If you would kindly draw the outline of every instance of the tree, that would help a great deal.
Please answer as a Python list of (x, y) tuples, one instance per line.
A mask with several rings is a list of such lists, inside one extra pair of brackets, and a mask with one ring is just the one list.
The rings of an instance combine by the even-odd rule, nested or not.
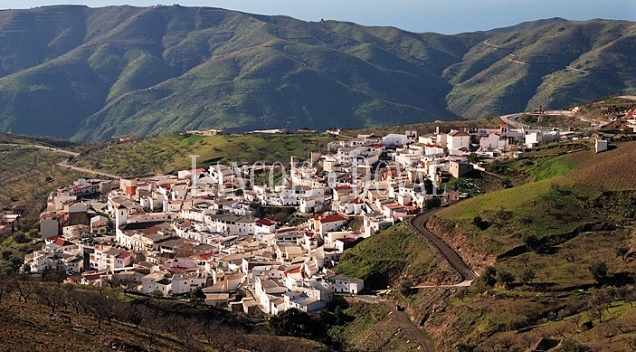
[(15, 282), (15, 292), (17, 296), (20, 303), (23, 301), (26, 303), (31, 295), (35, 292), (36, 284), (30, 276), (26, 275), (21, 275)]
[(89, 314), (90, 302), (86, 296), (86, 292), (84, 291), (77, 290), (74, 285), (67, 285), (63, 286), (66, 291), (66, 295), (68, 300), (68, 303), (75, 308), (76, 315), (80, 315), (80, 309), (83, 314)]
[(278, 315), (271, 317), (269, 323), (270, 328), (276, 335), (283, 336), (290, 336), (306, 338), (316, 340), (320, 340), (325, 338), (324, 329), (321, 323), (316, 319), (306, 313), (294, 308), (292, 308)]
[(624, 300), (628, 302), (630, 305), (630, 307), (634, 307), (633, 306), (634, 301), (636, 301), (636, 289), (632, 288), (631, 289), (627, 289), (624, 296)]
[(629, 247), (625, 246), (618, 246), (615, 251), (616, 255), (622, 259), (624, 261), (626, 261), (627, 257), (627, 255), (629, 252)]
[(108, 296), (102, 292), (86, 292), (84, 297), (88, 302), (89, 308), (89, 312), (94, 316), (98, 323), (98, 329), (101, 329), (101, 325), (103, 320), (107, 320), (110, 324), (116, 313), (116, 301)]
[(25, 263), (22, 267), (22, 272), (26, 274), (30, 274), (31, 270), (31, 266), (27, 263)]
[(608, 271), (608, 267), (606, 263), (604, 262), (595, 262), (588, 266), (588, 268), (595, 281), (600, 282), (604, 279), (606, 278)]
[(190, 292), (190, 297), (193, 302), (200, 303), (204, 302), (206, 298), (206, 296), (201, 287), (197, 287), (196, 289)]
[(455, 347), (455, 349), (459, 352), (472, 352), (476, 350), (477, 348), (478, 347), (473, 344), (467, 343), (458, 343)]
[(66, 305), (66, 296), (65, 292), (59, 287), (41, 284), (36, 287), (35, 292), (37, 296), (38, 301), (42, 304), (46, 305), (51, 309), (51, 313), (55, 315), (57, 308)]
[(10, 277), (6, 276), (0, 274), (0, 303), (2, 303), (2, 298), (4, 294), (10, 294), (13, 290), (13, 281)]
[(58, 287), (60, 286), (62, 282), (64, 282), (68, 276), (65, 271), (59, 268), (56, 269), (46, 270), (42, 273), (42, 281), (54, 282), (57, 283)]
[(411, 287), (413, 286), (413, 282), (409, 279), (404, 279), (400, 284), (399, 290), (402, 295), (407, 297), (411, 295), (412, 292)]
[(530, 268), (526, 268), (523, 273), (521, 279), (524, 285), (528, 285), (527, 284), (532, 282), (536, 276), (536, 274), (534, 270)]
[(529, 250), (533, 250), (537, 249), (540, 245), (540, 241), (536, 234), (529, 234), (524, 237), (524, 243), (528, 249)]
[(584, 352), (589, 350), (586, 346), (575, 340), (569, 339), (565, 339), (560, 343), (560, 348), (561, 352)]
[(497, 272), (496, 268), (492, 267), (493, 266), (488, 266), (485, 270), (483, 275), (482, 276), (482, 280), (483, 278), (485, 284), (489, 286), (493, 286), (497, 283), (497, 279), (496, 278)]
[(509, 288), (511, 284), (515, 281), (515, 278), (513, 274), (509, 272), (505, 271), (499, 271), (497, 275), (497, 282), (501, 283), (503, 284), (505, 288)]

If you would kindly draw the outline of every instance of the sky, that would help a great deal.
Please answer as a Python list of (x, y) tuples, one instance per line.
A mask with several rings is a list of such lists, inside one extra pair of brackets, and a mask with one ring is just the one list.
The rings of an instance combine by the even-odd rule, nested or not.
[(285, 15), (308, 21), (317, 21), (324, 19), (347, 21), (365, 25), (391, 26), (414, 32), (435, 32), (447, 34), (484, 30), (513, 25), (521, 22), (556, 17), (560, 17), (572, 20), (583, 20), (599, 18), (636, 21), (636, 0), (441, 0), (249, 0), (173, 0), (169, 3), (162, 3), (154, 0), (1, 0), (0, 8), (28, 8), (40, 6), (68, 4), (98, 7), (117, 5), (150, 6), (160, 4), (164, 5), (201, 6), (218, 7), (251, 13), (271, 15)]

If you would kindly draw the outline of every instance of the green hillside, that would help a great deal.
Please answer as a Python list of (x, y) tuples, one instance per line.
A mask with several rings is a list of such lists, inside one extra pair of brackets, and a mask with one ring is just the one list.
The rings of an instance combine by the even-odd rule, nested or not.
[[(483, 264), (484, 257), (491, 259), (489, 272), (481, 271), (482, 277), (469, 288), (445, 302), (440, 302), (430, 307), (431, 311), (445, 310), (445, 316), (421, 314), (426, 318), (425, 328), (437, 340), (439, 351), (481, 347), (491, 349), (524, 350), (542, 338), (550, 338), (576, 345), (583, 349), (565, 349), (561, 350), (620, 351), (627, 350), (636, 337), (633, 327), (636, 269), (634, 262), (634, 200), (636, 196), (632, 158), (636, 143), (632, 142), (617, 143), (616, 148), (600, 154), (587, 150), (560, 156), (537, 152), (531, 159), (508, 161), (492, 166), (493, 171), (506, 170), (508, 177), (524, 178), (528, 182), (520, 186), (475, 197), (442, 210), (429, 223), (429, 227), (462, 252), (463, 258), (476, 267)], [(606, 269), (596, 271), (600, 265)]]
[(389, 27), (368, 27), (337, 21), (306, 22), (287, 17), (253, 15), (223, 9), (174, 5), (143, 8), (127, 6), (92, 8), (81, 6), (56, 6), (0, 11), (0, 46), (10, 49), (0, 52), (0, 130), (84, 140), (103, 140), (124, 135), (151, 136), (193, 129), (222, 128), (238, 130), (281, 128), (378, 127), (461, 117), (472, 118), (512, 112), (541, 105), (549, 107), (567, 106), (608, 95), (634, 92), (635, 66), (631, 58), (636, 30), (634, 23), (614, 21), (569, 22), (561, 19), (544, 20), (491, 31), (451, 35), (412, 33)]

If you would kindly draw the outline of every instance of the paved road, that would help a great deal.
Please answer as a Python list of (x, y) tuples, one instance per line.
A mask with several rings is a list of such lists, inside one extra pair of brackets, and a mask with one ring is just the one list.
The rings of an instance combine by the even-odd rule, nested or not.
[(421, 214), (413, 218), (410, 223), (415, 230), (425, 237), (435, 246), (462, 278), (463, 281), (469, 281), (475, 279), (478, 275), (471, 269), (466, 264), (458, 253), (445, 242), (426, 228), (427, 221), (437, 212), (443, 208), (439, 208), (422, 214)]
[(514, 113), (516, 114), (511, 114), (500, 116), (501, 120), (514, 128), (521, 128), (526, 127), (524, 128), (529, 128), (530, 126), (517, 121), (515, 120), (523, 114), (524, 113)]
[[(545, 115), (553, 115), (551, 116), (559, 115), (571, 117), (575, 117), (584, 122), (589, 123), (593, 126), (596, 125), (601, 127), (608, 123), (607, 121), (603, 121), (589, 118), (581, 115), (576, 114), (575, 111), (567, 110), (550, 110), (543, 113)], [(500, 119), (514, 128), (530, 128), (531, 126), (522, 123), (515, 120), (525, 113), (514, 113), (516, 114), (511, 114), (500, 116)], [(636, 100), (636, 97), (633, 99)]]

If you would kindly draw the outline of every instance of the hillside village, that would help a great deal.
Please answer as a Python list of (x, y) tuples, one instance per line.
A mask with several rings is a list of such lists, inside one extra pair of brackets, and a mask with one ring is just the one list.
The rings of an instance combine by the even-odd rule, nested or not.
[[(362, 135), (330, 142), (326, 154), (312, 153), (307, 160), (291, 159), (289, 163), (244, 165), (235, 163), (179, 171), (175, 174), (117, 180), (79, 179), (71, 185), (53, 190), (48, 199), (46, 211), (40, 215), (40, 230), (44, 247), (26, 256), (24, 270), (33, 273), (60, 271), (69, 283), (118, 286), (144, 294), (167, 297), (189, 297), (194, 292), (205, 295), (205, 304), (248, 313), (258, 309), (269, 314), (277, 314), (293, 307), (306, 312), (318, 312), (337, 294), (354, 295), (365, 289), (363, 279), (336, 274), (333, 270), (344, 250), (396, 223), (410, 218), (424, 209), (467, 196), (446, 189), (445, 184), (451, 177), (458, 178), (482, 168), (473, 157), (494, 158), (504, 156), (519, 156), (519, 151), (542, 144), (583, 137), (581, 133), (551, 129), (512, 128), (505, 123), (494, 129), (438, 130), (433, 134), (418, 136), (415, 131), (382, 136)], [(275, 212), (295, 215), (277, 221)], [(599, 137), (597, 147), (608, 147)]]

